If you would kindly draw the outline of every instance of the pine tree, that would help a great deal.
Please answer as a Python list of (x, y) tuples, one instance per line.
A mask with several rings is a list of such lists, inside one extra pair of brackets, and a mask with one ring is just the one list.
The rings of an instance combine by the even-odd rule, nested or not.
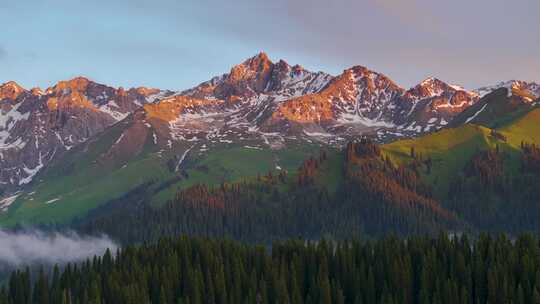
[(33, 301), (37, 304), (48, 304), (50, 299), (49, 296), (49, 291), (48, 280), (44, 272), (43, 268), (41, 268), (39, 272), (39, 276), (37, 282), (35, 283)]

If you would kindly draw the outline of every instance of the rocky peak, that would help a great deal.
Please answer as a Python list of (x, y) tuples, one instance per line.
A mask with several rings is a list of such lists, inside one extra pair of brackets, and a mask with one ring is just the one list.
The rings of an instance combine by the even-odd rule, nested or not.
[(356, 82), (370, 90), (385, 89), (390, 89), (396, 91), (402, 91), (402, 89), (389, 78), (383, 74), (375, 72), (371, 70), (364, 66), (355, 66), (349, 70), (353, 75)]
[(62, 81), (58, 82), (55, 86), (49, 89), (48, 92), (53, 93), (57, 95), (61, 95), (75, 91), (78, 92), (85, 92), (88, 86), (91, 82), (90, 80), (84, 77), (77, 77), (70, 80)]
[(404, 95), (406, 100), (415, 101), (436, 99), (436, 103), (446, 107), (444, 104), (448, 103), (461, 106), (470, 105), (480, 98), (477, 93), (466, 90), (460, 86), (449, 84), (437, 78), (429, 77), (421, 82), (421, 83), (408, 90)]
[(201, 99), (217, 99), (231, 101), (249, 104), (256, 98), (264, 95), (277, 101), (281, 101), (291, 98), (320, 91), (333, 77), (331, 75), (321, 72), (315, 73), (305, 70), (302, 66), (296, 65), (291, 67), (287, 62), (283, 60), (273, 63), (264, 52), (246, 60), (242, 63), (235, 66), (231, 69), (230, 73), (219, 76), (181, 93), (183, 95), (187, 95)]
[(402, 94), (403, 90), (387, 77), (382, 74), (374, 72), (363, 66), (356, 66), (346, 70), (340, 75), (334, 78), (319, 91), (282, 102), (272, 117), (274, 121), (283, 120), (304, 123), (319, 123), (342, 122), (348, 123), (361, 121), (366, 125), (385, 125), (382, 113), (392, 100)]
[(339, 100), (350, 104), (356, 108), (355, 104), (364, 105), (368, 105), (368, 107), (377, 107), (381, 104), (385, 104), (393, 98), (402, 94), (403, 90), (385, 75), (375, 72), (363, 66), (354, 66), (333, 79), (323, 91), (334, 100)]
[(157, 94), (161, 91), (158, 89), (143, 87), (137, 87), (139, 88), (134, 88), (130, 89), (128, 93), (131, 94), (138, 94), (138, 95), (146, 97)]
[[(283, 89), (284, 82), (288, 79), (292, 77), (291, 73), (292, 69), (290, 65), (284, 60), (280, 60), (280, 61), (273, 65), (270, 77), (267, 84), (265, 88), (266, 91), (275, 91)], [(298, 73), (294, 75), (301, 75)]]
[(502, 86), (509, 87), (514, 89), (525, 90), (532, 90), (537, 89), (539, 85), (533, 82), (529, 82), (521, 80), (511, 80), (509, 81), (501, 83), (504, 85)]
[(240, 95), (240, 96), (248, 94), (252, 91), (258, 93), (263, 92), (266, 87), (271, 75), (273, 64), (265, 53), (261, 53), (251, 58), (240, 64), (233, 67), (227, 77), (223, 86), (218, 91), (222, 97), (224, 99), (233, 95)]
[(429, 77), (421, 82), (421, 83), (410, 89), (407, 93), (415, 99), (422, 99), (435, 97), (443, 95), (444, 93), (457, 91), (455, 89), (446, 83), (438, 79), (433, 77)]
[(272, 61), (271, 61), (266, 53), (262, 52), (255, 56), (251, 58), (250, 58), (243, 63), (243, 65), (248, 67), (250, 70), (257, 71), (261, 71), (266, 69), (273, 65)]
[(127, 92), (126, 91), (123, 87), (119, 87), (116, 91), (116, 94), (121, 97), (123, 97), (127, 96)]
[(510, 81), (510, 83), (509, 87), (512, 91), (515, 94), (520, 95), (523, 97), (528, 97), (529, 100), (535, 99), (540, 97), (540, 85), (536, 83), (517, 80), (512, 80), (514, 81)]
[(62, 81), (58, 82), (55, 86), (47, 89), (46, 94), (49, 98), (48, 105), (56, 105), (52, 107), (55, 108), (58, 106), (64, 106), (76, 105), (86, 107), (99, 107), (105, 105), (109, 100), (117, 95), (122, 89), (117, 90), (117, 89), (101, 84), (95, 82), (85, 77), (77, 77), (70, 80)]
[(30, 91), (33, 96), (41, 96), (45, 94), (42, 89), (38, 87), (35, 87), (30, 90)]
[(14, 81), (10, 81), (0, 85), (0, 100), (6, 99), (13, 100), (18, 99), (19, 95), (26, 91), (25, 90), (24, 88), (23, 88), (15, 82)]
[(465, 90), (459, 86), (449, 84), (435, 77), (429, 77), (417, 85), (406, 91), (400, 99), (398, 104), (401, 108), (401, 114), (403, 118), (397, 119), (399, 125), (406, 131), (416, 133), (428, 132), (440, 129), (447, 125), (454, 117), (477, 102), (479, 98), (478, 94)]
[(509, 96), (514, 95), (522, 96), (528, 100), (532, 100), (540, 97), (540, 84), (534, 82), (530, 82), (519, 80), (511, 80), (507, 81), (501, 82), (495, 85), (490, 86), (482, 87), (474, 91), (481, 97), (485, 96), (488, 94), (498, 89), (502, 88), (506, 88)]
[(303, 67), (297, 64), (292, 67), (292, 72), (294, 75), (298, 75), (302, 74), (305, 70)]
[(284, 100), (288, 98), (298, 97), (304, 95), (318, 92), (322, 90), (334, 77), (328, 74), (321, 72), (312, 72), (303, 68), (302, 66), (298, 65), (291, 66), (286, 62), (282, 60), (272, 66), (272, 72), (265, 89), (264, 93), (268, 95), (273, 95), (277, 97), (277, 100)]
[(368, 75), (374, 72), (369, 69), (365, 66), (359, 65), (357, 65), (345, 70), (345, 72), (349, 71), (353, 71), (355, 74), (360, 75)]
[(292, 68), (291, 67), (285, 60), (281, 59), (274, 65), (274, 69), (280, 71), (288, 71)]
[(244, 80), (248, 80), (256, 77), (269, 71), (273, 64), (265, 53), (261, 53), (248, 59), (242, 63), (233, 67), (230, 72), (227, 78), (231, 82), (238, 82)]

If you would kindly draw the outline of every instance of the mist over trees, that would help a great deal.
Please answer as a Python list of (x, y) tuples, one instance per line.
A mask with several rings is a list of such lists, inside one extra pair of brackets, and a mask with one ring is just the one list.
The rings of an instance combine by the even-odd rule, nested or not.
[[(33, 271), (24, 269), (14, 272), (0, 293), (0, 304), (31, 303), (395, 303), (540, 303), (540, 240), (534, 235), (523, 235), (515, 239), (477, 235), (479, 231), (507, 231), (516, 235), (525, 230), (540, 231), (536, 220), (540, 212), (537, 202), (536, 187), (540, 181), (540, 148), (523, 142), (520, 153), (511, 155), (497, 148), (476, 153), (451, 183), (447, 198), (437, 197), (421, 177), (431, 171), (432, 161), (411, 149), (412, 162), (405, 166), (397, 166), (381, 152), (380, 147), (366, 138), (349, 144), (341, 154), (337, 189), (326, 187), (328, 168), (337, 164), (325, 152), (307, 159), (296, 172), (260, 175), (253, 180), (216, 186), (196, 185), (179, 191), (174, 199), (159, 208), (148, 202), (148, 184), (142, 185), (124, 196), (91, 212), (87, 218), (76, 221), (72, 226), (80, 232), (96, 235), (106, 233), (127, 246), (119, 252), (109, 251), (103, 256), (49, 270)], [(475, 233), (472, 242), (467, 236), (451, 237), (439, 231), (457, 232), (468, 231)], [(508, 159), (519, 159), (517, 168), (508, 168)], [(520, 174), (509, 174), (511, 169)]]
[(450, 237), (442, 233), (438, 238), (424, 237), (412, 237), (405, 239), (388, 237), (373, 241), (308, 242), (299, 239), (274, 243), (271, 248), (249, 245), (233, 241), (183, 237), (175, 239), (163, 239), (153, 245), (129, 246), (116, 254), (109, 251), (102, 257), (90, 259), (80, 265), (70, 264), (61, 271), (56, 267), (51, 273), (41, 272), (32, 275), (28, 270), (15, 272), (0, 292), (0, 303), (115, 303), (188, 303), (193, 304), (214, 303), (218, 304), (233, 303), (320, 303), (324, 304), (393, 303), (443, 304), (536, 303), (540, 300), (540, 243), (537, 237), (525, 235), (513, 241), (503, 236), (495, 238), (483, 235), (473, 242), (466, 237)]

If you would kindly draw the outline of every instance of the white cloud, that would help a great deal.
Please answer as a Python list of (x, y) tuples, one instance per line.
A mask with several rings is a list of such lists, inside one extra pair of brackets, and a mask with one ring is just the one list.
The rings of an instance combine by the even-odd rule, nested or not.
[(118, 247), (111, 239), (105, 236), (98, 237), (84, 236), (80, 236), (74, 232), (58, 233), (48, 233), (40, 231), (10, 232), (0, 230), (0, 263), (16, 266), (38, 263), (55, 264), (63, 264), (69, 262), (77, 262), (98, 255), (103, 255), (108, 248), (114, 252)]

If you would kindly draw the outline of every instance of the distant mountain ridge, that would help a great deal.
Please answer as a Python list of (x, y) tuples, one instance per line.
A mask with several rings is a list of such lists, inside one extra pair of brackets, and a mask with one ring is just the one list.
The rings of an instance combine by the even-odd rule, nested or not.
[(85, 78), (80, 77), (67, 81), (62, 81), (45, 91), (39, 89), (25, 90), (12, 81), (0, 86), (0, 183), (13, 187), (21, 186), (30, 182), (35, 174), (41, 170), (50, 160), (109, 127), (122, 119), (144, 104), (152, 101), (152, 97), (159, 94), (160, 90), (141, 88), (128, 90), (118, 89), (95, 83)]
[(447, 127), (453, 119), (478, 102), (482, 96), (501, 87), (507, 87), (531, 100), (540, 96), (540, 88), (537, 84), (515, 81), (471, 92), (434, 78), (429, 78), (410, 89), (403, 89), (386, 76), (361, 66), (355, 66), (336, 76), (321, 72), (311, 72), (298, 65), (292, 66), (282, 60), (275, 63), (263, 52), (230, 69), (229, 73), (216, 77), (191, 89), (177, 92), (143, 87), (130, 89), (114, 88), (81, 77), (61, 82), (43, 91), (37, 88), (26, 90), (13, 81), (0, 85), (0, 188), (12, 192), (29, 183), (53, 159), (122, 121), (126, 124), (125, 137), (112, 147), (109, 155), (124, 153), (136, 154), (148, 140), (165, 149), (197, 142), (201, 145), (225, 144), (236, 141), (266, 145), (274, 149), (284, 148), (289, 142), (313, 142), (338, 146), (359, 135), (368, 134), (383, 142), (406, 137), (413, 137)]

